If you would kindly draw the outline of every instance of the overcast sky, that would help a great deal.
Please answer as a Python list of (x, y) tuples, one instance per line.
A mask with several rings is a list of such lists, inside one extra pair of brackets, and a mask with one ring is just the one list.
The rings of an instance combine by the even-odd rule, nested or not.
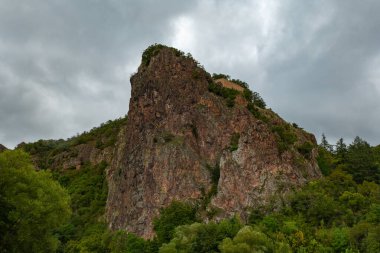
[(0, 0), (0, 143), (11, 148), (21, 142), (31, 142), (40, 139), (52, 139), (67, 138), (96, 126), (101, 123), (127, 114), (130, 95), (130, 75), (137, 70), (143, 49), (156, 42), (172, 46), (191, 53), (209, 72), (225, 73), (249, 83), (252, 90), (259, 92), (269, 106), (287, 121), (292, 122), (315, 134), (318, 140), (324, 132), (331, 142), (342, 136), (349, 143), (357, 134), (373, 145), (380, 144), (380, 39), (380, 0), (328, 0), (324, 1), (284, 0), (241, 1), (233, 0), (198, 1), (160, 0), (48, 0)]

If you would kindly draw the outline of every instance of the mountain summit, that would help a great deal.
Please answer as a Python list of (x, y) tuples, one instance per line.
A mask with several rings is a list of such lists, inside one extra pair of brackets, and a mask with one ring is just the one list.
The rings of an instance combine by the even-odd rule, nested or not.
[[(274, 196), (278, 197), (303, 184), (310, 180), (321, 176), (316, 160), (317, 151), (315, 137), (301, 129), (284, 121), (272, 111), (256, 104), (252, 93), (247, 86), (241, 85), (242, 89), (230, 88), (215, 80), (189, 55), (184, 55), (180, 50), (160, 45), (153, 45), (144, 52), (138, 72), (131, 77), (132, 91), (127, 121), (119, 133), (108, 172), (108, 180), (109, 190), (106, 211), (106, 216), (111, 229), (126, 229), (146, 238), (150, 238), (154, 235), (152, 224), (154, 217), (158, 216), (160, 208), (167, 207), (174, 199), (198, 204), (200, 217), (205, 220), (212, 219), (216, 220), (238, 214), (244, 221), (252, 207), (271, 202)], [(239, 85), (238, 80), (227, 80)]]

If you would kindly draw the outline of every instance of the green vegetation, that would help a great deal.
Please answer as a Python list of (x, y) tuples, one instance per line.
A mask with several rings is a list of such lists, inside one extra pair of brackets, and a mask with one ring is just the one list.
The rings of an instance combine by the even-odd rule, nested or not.
[(311, 142), (307, 141), (305, 142), (299, 146), (297, 148), (298, 152), (302, 154), (306, 159), (310, 159), (311, 158), (311, 154), (314, 147), (314, 146)]
[(219, 246), (220, 252), (225, 253), (263, 252), (292, 252), (288, 244), (282, 242), (278, 242), (274, 241), (270, 238), (264, 233), (260, 231), (254, 229), (250, 226), (246, 226), (239, 230), (239, 231), (233, 239), (229, 238), (225, 238)]
[(207, 224), (196, 223), (177, 227), (170, 242), (162, 245), (158, 251), (162, 253), (169, 252), (317, 252), (379, 252), (380, 246), (378, 240), (380, 233), (379, 227), (380, 223), (380, 187), (376, 183), (368, 182), (357, 184), (352, 180), (352, 176), (336, 169), (329, 177), (311, 182), (302, 189), (289, 196), (288, 202), (280, 209), (272, 210), (265, 207), (252, 210), (248, 225), (243, 227), (239, 219), (224, 220), (219, 223), (211, 222)]
[(236, 97), (239, 93), (240, 92), (234, 89), (230, 89), (222, 86), (222, 85), (212, 82), (210, 82), (208, 86), (208, 90), (213, 93), (226, 99), (226, 103), (228, 107), (233, 107), (235, 103), (235, 101), (234, 101)]
[(109, 231), (103, 217), (105, 208), (108, 190), (106, 182), (106, 178), (105, 171), (107, 167), (107, 163), (103, 162), (97, 165), (86, 164), (79, 170), (71, 169), (73, 170), (57, 171), (54, 173), (54, 177), (60, 184), (66, 188), (71, 198), (71, 203), (72, 215), (68, 222), (55, 230), (55, 234), (60, 242), (60, 246), (57, 251), (70, 253), (85, 252), (113, 252), (133, 252), (138, 253), (143, 252), (156, 252), (158, 249), (154, 242), (144, 240), (131, 233), (124, 231)]
[(216, 80), (219, 79), (223, 79), (221, 78), (228, 80), (230, 80), (230, 76), (225, 74), (219, 73), (220, 74), (214, 73), (212, 75), (212, 79)]
[(329, 175), (334, 170), (338, 169), (350, 174), (357, 183), (361, 183), (365, 181), (372, 181), (380, 185), (380, 157), (379, 146), (375, 147), (371, 147), (368, 143), (359, 137), (356, 137), (351, 144), (347, 146), (341, 137), (336, 144), (335, 149), (327, 142), (326, 137), (322, 134), (322, 140), (319, 146), (319, 152), (318, 163), (324, 175)]
[[(190, 53), (185, 54), (184, 52), (173, 47), (169, 47), (164, 45), (155, 43), (155, 44), (150, 45), (147, 49), (145, 49), (142, 55), (142, 65), (147, 66), (150, 64), (151, 58), (157, 55), (164, 48), (172, 49), (177, 57), (184, 57), (184, 58), (193, 60), (196, 64), (198, 68), (203, 69), (204, 69), (202, 65), (200, 65), (198, 61), (196, 61)], [(198, 78), (200, 73), (193, 73), (195, 79)], [(199, 69), (195, 70), (198, 71), (198, 70)]]
[[(229, 75), (219, 73), (219, 74), (214, 73), (212, 76), (212, 80), (210, 80), (208, 88), (210, 92), (211, 92), (226, 99), (227, 106), (232, 107), (234, 106), (234, 101), (237, 95), (241, 93), (243, 97), (248, 101), (248, 109), (256, 116), (257, 112), (254, 108), (254, 106), (264, 109), (266, 108), (266, 104), (259, 94), (258, 92), (253, 92), (249, 89), (249, 85), (245, 82), (238, 79), (231, 79)], [(214, 84), (214, 80), (220, 79), (223, 78), (236, 84), (244, 88), (242, 93), (234, 89), (227, 88), (215, 83)]]
[[(309, 183), (301, 189), (289, 195), (281, 207), (262, 206), (252, 210), (245, 227), (238, 217), (223, 220), (219, 222), (197, 223), (216, 192), (220, 174), (219, 167), (207, 166), (211, 177), (212, 188), (205, 196), (207, 203), (199, 205), (175, 201), (166, 208), (161, 209), (159, 216), (154, 219), (154, 228), (158, 237), (150, 241), (145, 240), (125, 231), (109, 231), (103, 219), (107, 190), (105, 177), (106, 163), (95, 165), (85, 165), (79, 170), (55, 171), (53, 177), (46, 171), (35, 171), (31, 165), (29, 157), (21, 151), (6, 151), (0, 154), (0, 201), (2, 208), (0, 212), (1, 252), (121, 252), (223, 252), (227, 253), (242, 252), (379, 252), (380, 223), (379, 146), (372, 147), (359, 137), (351, 144), (346, 146), (341, 138), (334, 147), (325, 140), (320, 144), (320, 155), (318, 161), (327, 176)], [(274, 130), (288, 143), (294, 142), (286, 128)], [(306, 142), (296, 148), (306, 157), (310, 154), (310, 143)], [(68, 196), (66, 191), (71, 195), (71, 205)], [(56, 179), (62, 186), (51, 180)]]
[(220, 169), (219, 164), (217, 164), (213, 167), (207, 164), (206, 168), (210, 174), (211, 180), (211, 185), (210, 189), (206, 192), (204, 188), (201, 189), (202, 193), (202, 197), (198, 211), (206, 211), (206, 212), (208, 216), (212, 216), (214, 215), (216, 210), (206, 210), (212, 198), (212, 197), (216, 195), (218, 190), (218, 185), (220, 177)]
[(73, 157), (77, 156), (78, 151), (75, 147), (82, 144), (92, 144), (99, 149), (103, 149), (115, 145), (118, 133), (119, 133), (121, 128), (127, 122), (127, 117), (123, 117), (112, 121), (110, 120), (105, 123), (103, 123), (98, 127), (94, 127), (88, 132), (86, 131), (81, 134), (66, 140), (61, 139), (59, 140), (42, 140), (32, 143), (20, 144), (16, 149), (21, 149), (32, 155), (34, 157), (39, 169), (46, 169), (50, 168), (54, 160), (53, 157), (64, 152), (69, 154)]
[(229, 149), (231, 152), (237, 150), (238, 148), (239, 140), (240, 138), (240, 134), (238, 133), (233, 133), (230, 140), (230, 145)]
[(259, 107), (255, 106), (253, 102), (249, 102), (247, 105), (247, 108), (255, 117), (256, 118), (266, 123), (269, 123), (269, 119), (261, 112), (260, 111)]
[(166, 47), (165, 46), (160, 44), (152, 44), (154, 45), (150, 45), (147, 49), (145, 49), (142, 55), (142, 64), (146, 66), (148, 66), (152, 57), (156, 56), (162, 48)]
[[(379, 170), (375, 171), (369, 182), (360, 180), (369, 175), (368, 170), (373, 172), (371, 158), (360, 156), (370, 146), (357, 138), (346, 150), (343, 141), (330, 151), (320, 147), (324, 151), (323, 156), (330, 156), (323, 167), (330, 173), (327, 177), (311, 182), (301, 189), (289, 195), (282, 208), (267, 206), (263, 206), (252, 210), (247, 226), (243, 227), (240, 222), (235, 222), (232, 227), (229, 220), (224, 220), (219, 223), (212, 223), (204, 224), (196, 223), (177, 227), (170, 242), (162, 245), (159, 252), (287, 252), (380, 252), (380, 244), (378, 240), (380, 236), (380, 187), (378, 183)], [(357, 160), (348, 158), (349, 155), (359, 156), (361, 161), (369, 165), (367, 169), (356, 171), (354, 175), (349, 174), (349, 169), (356, 166)], [(298, 147), (299, 151), (305, 156), (309, 156), (311, 151), (311, 143), (306, 142)], [(287, 136), (286, 129), (277, 130), (284, 140), (290, 143), (294, 141), (294, 137)], [(371, 147), (375, 158), (374, 164), (379, 165), (378, 147)], [(343, 172), (341, 168), (347, 168), (347, 172)], [(347, 159), (343, 164), (342, 157)]]
[(271, 131), (277, 134), (278, 144), (278, 148), (280, 153), (284, 152), (284, 151), (289, 149), (289, 147), (297, 141), (297, 137), (296, 135), (289, 124), (286, 124), (282, 125), (278, 125), (272, 126)]
[(240, 220), (237, 218), (231, 218), (233, 219), (224, 220), (219, 223), (210, 222), (206, 224), (196, 223), (189, 225), (180, 226), (176, 228), (173, 239), (168, 243), (162, 245), (159, 251), (160, 253), (181, 252), (197, 253), (206, 252), (220, 252), (218, 248), (219, 244), (223, 241), (224, 238), (231, 238), (235, 236), (242, 226)]
[(71, 197), (71, 206), (73, 213), (69, 223), (62, 227), (57, 233), (63, 244), (68, 244), (72, 248), (81, 241), (81, 240), (89, 231), (93, 231), (95, 229), (102, 229), (105, 225), (97, 221), (104, 213), (104, 209), (106, 201), (108, 190), (105, 178), (105, 169), (107, 165), (104, 161), (100, 164), (95, 166), (87, 165), (83, 166), (80, 170), (69, 170), (55, 173), (55, 177), (58, 182), (67, 189)]
[(173, 201), (169, 206), (165, 208), (160, 210), (160, 216), (154, 219), (153, 224), (157, 235), (157, 239), (160, 244), (169, 242), (173, 237), (175, 228), (180, 225), (190, 224), (196, 222), (196, 209), (193, 205), (177, 201)]
[(243, 91), (243, 97), (251, 104), (259, 108), (265, 109), (266, 108), (266, 104), (262, 98), (257, 92), (253, 92), (247, 88)]
[(17, 150), (15, 151), (5, 151), (0, 154), (0, 248), (0, 252), (55, 252), (59, 245), (59, 240), (54, 234), (54, 230), (59, 227), (67, 221), (70, 215), (70, 209), (69, 207), (70, 199), (66, 191), (56, 182), (52, 179), (50, 171), (37, 171), (34, 169), (29, 156), (22, 151)]

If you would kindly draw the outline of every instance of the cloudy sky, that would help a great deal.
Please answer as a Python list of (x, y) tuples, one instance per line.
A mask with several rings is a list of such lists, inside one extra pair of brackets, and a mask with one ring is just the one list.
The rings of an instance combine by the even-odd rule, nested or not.
[(349, 143), (357, 134), (374, 145), (380, 143), (380, 6), (379, 0), (309, 1), (299, 0), (213, 0), (186, 1), (172, 0), (45, 0), (0, 0), (0, 143), (12, 148), (22, 141), (29, 142), (41, 139), (67, 138), (104, 122), (127, 114), (130, 95), (129, 77), (139, 66), (142, 51), (149, 45), (157, 42), (176, 47), (191, 54), (210, 72), (220, 72), (248, 82), (252, 90), (259, 92), (270, 107), (289, 122), (294, 122), (316, 135), (318, 140), (324, 132), (331, 142), (342, 136)]

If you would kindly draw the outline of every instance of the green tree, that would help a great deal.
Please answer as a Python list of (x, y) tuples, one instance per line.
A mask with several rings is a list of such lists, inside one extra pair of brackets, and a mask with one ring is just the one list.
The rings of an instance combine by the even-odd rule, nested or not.
[(163, 244), (159, 251), (160, 253), (183, 252), (193, 253), (208, 252), (219, 252), (218, 247), (222, 240), (226, 238), (233, 238), (242, 226), (238, 218), (231, 218), (233, 219), (224, 220), (219, 223), (211, 222), (207, 224), (194, 223), (190, 225), (185, 225), (177, 227), (173, 239), (169, 243)]
[(159, 217), (155, 218), (153, 222), (154, 228), (156, 232), (158, 240), (161, 243), (169, 242), (172, 238), (174, 233), (175, 228), (180, 225), (190, 224), (196, 221), (196, 209), (190, 204), (185, 203), (177, 201), (173, 201), (168, 207), (161, 209)]
[(349, 145), (347, 155), (347, 166), (346, 170), (353, 175), (354, 180), (359, 183), (363, 182), (364, 180), (369, 181), (373, 181), (379, 184), (380, 180), (380, 173), (379, 168), (376, 162), (375, 156), (373, 150), (369, 144), (365, 141), (359, 137), (356, 137), (353, 142), (353, 143)]
[(14, 151), (6, 151), (0, 154), (0, 201), (1, 205), (0, 214), (0, 252), (55, 252), (59, 244), (59, 240), (53, 234), (54, 230), (66, 222), (70, 215), (70, 199), (66, 191), (55, 181), (51, 178), (51, 174), (46, 171), (36, 171), (34, 168), (28, 155), (22, 151), (18, 150)]
[(266, 104), (265, 102), (258, 92), (253, 92), (252, 95), (252, 100), (253, 104), (260, 108), (264, 109), (266, 108)]
[(329, 144), (326, 137), (324, 133), (322, 135), (321, 144), (320, 142), (320, 147), (321, 147), (330, 152), (334, 151), (333, 150), (332, 145)]
[(290, 246), (284, 243), (274, 242), (266, 235), (259, 231), (255, 230), (249, 226), (245, 226), (239, 231), (233, 239), (229, 238), (224, 239), (222, 243), (219, 246), (220, 251), (223, 253), (240, 253), (263, 252), (284, 252), (282, 253), (292, 252)]
[(131, 233), (129, 233), (125, 231), (117, 231), (110, 234), (110, 240), (108, 248), (109, 248), (110, 252), (115, 253), (139, 253), (150, 252), (149, 249), (149, 243), (142, 238), (135, 235)]
[(338, 163), (344, 163), (346, 160), (347, 150), (347, 146), (344, 142), (343, 138), (341, 138), (337, 141), (336, 146), (335, 153), (336, 157), (337, 155)]
[(317, 159), (318, 165), (322, 173), (322, 174), (326, 176), (330, 174), (334, 166), (334, 159), (333, 154), (324, 148), (320, 146), (319, 145), (318, 151), (318, 155)]

